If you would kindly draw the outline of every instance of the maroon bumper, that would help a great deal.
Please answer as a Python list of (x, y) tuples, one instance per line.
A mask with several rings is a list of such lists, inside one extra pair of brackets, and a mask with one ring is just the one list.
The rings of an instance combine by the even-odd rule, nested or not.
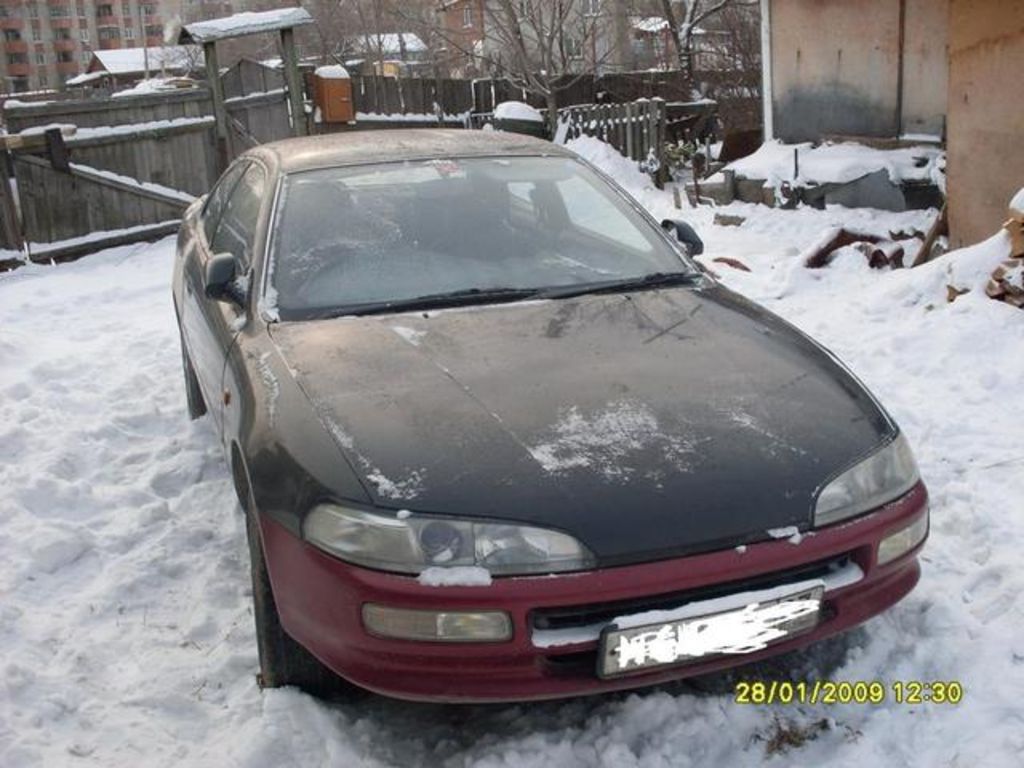
[[(414, 578), (383, 573), (348, 565), (307, 544), (264, 515), (261, 521), (265, 552), (277, 605), (285, 629), (333, 670), (360, 686), (387, 695), (406, 699), (448, 701), (497, 701), (553, 698), (639, 687), (734, 666), (797, 648), (855, 626), (896, 603), (912, 589), (920, 576), (917, 549), (882, 567), (876, 564), (876, 549), (881, 539), (906, 525), (927, 508), (927, 492), (921, 483), (902, 498), (870, 514), (805, 535), (798, 545), (782, 539), (748, 546), (744, 552), (732, 549), (665, 561), (558, 576), (499, 578), (487, 587), (425, 587)], [(855, 564), (863, 574), (857, 581), (826, 591), (821, 620), (815, 630), (756, 652), (608, 680), (597, 677), (597, 640), (541, 648), (536, 645), (538, 618), (554, 609), (587, 609), (597, 604), (639, 601), (655, 596), (680, 594), (679, 605), (690, 601), (686, 594), (726, 582), (738, 582), (738, 588), (779, 572), (800, 572), (806, 565), (838, 561)], [(514, 622), (514, 638), (502, 643), (431, 643), (384, 639), (366, 634), (360, 613), (364, 603), (429, 610), (505, 610)]]

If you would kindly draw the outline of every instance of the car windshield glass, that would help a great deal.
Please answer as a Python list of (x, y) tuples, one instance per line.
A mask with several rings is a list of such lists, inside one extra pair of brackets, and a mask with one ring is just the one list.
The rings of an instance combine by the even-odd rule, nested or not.
[(656, 274), (691, 273), (693, 269), (673, 246), (611, 186), (581, 162), (561, 157), (508, 157), (402, 162), (301, 172), (286, 176), (275, 223), (270, 281), (280, 319), (291, 320), (403, 308), (419, 305), (443, 306), (449, 293), (454, 305), (526, 298), (532, 292), (634, 280)]

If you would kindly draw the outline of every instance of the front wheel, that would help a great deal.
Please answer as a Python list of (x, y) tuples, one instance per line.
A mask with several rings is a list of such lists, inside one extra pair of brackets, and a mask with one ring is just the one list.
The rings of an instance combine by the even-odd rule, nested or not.
[(268, 574), (255, 510), (250, 498), (246, 513), (247, 535), (250, 554), (255, 624), (260, 666), (259, 683), (261, 688), (273, 688), (295, 686), (310, 694), (323, 698), (335, 698), (341, 695), (351, 695), (355, 688), (335, 674), (286, 633), (281, 625)]

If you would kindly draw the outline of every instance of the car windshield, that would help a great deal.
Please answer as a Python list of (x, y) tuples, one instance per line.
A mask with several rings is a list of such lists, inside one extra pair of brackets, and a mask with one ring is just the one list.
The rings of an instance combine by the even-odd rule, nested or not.
[(502, 157), (405, 162), (324, 169), (291, 174), (285, 179), (275, 223), (270, 281), (280, 319), (292, 320), (407, 309), (413, 307), (509, 300), (547, 291), (571, 296), (573, 287), (604, 286), (634, 280), (637, 286), (652, 284), (651, 277), (691, 275), (695, 270), (668, 241), (609, 184), (580, 161), (563, 157)]

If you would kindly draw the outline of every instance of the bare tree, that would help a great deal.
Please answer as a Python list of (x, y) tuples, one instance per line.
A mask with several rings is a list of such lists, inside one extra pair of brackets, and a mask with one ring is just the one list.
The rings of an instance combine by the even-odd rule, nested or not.
[(496, 75), (506, 78), (521, 90), (543, 98), (552, 125), (557, 121), (558, 96), (611, 58), (615, 52), (615, 41), (610, 31), (613, 10), (621, 4), (621, 0), (484, 0), (485, 39), (483, 45), (468, 46), (438, 21), (433, 26), (430, 36)]
[(694, 38), (700, 25), (714, 16), (730, 8), (758, 5), (759, 0), (687, 0), (681, 19), (676, 13), (670, 0), (661, 0), (663, 12), (668, 23), (676, 50), (680, 68), (685, 74), (689, 82), (693, 84), (695, 77), (694, 52)]

